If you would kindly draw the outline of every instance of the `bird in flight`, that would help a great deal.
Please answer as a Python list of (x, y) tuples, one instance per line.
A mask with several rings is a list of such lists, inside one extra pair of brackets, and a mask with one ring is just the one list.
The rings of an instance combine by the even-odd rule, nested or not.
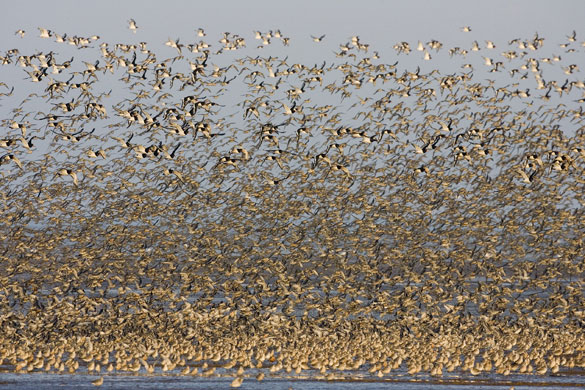
[(129, 29), (134, 33), (136, 33), (136, 31), (138, 28), (134, 19), (130, 19), (129, 22)]

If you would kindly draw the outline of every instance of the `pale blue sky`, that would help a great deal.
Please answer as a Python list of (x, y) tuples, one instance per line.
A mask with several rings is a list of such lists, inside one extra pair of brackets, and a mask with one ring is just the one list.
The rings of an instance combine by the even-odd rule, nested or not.
[[(38, 26), (75, 35), (100, 34), (105, 41), (112, 42), (126, 38), (153, 42), (157, 40), (165, 41), (169, 37), (195, 38), (193, 30), (202, 26), (214, 37), (225, 31), (239, 34), (251, 40), (255, 29), (263, 31), (280, 28), (284, 34), (291, 37), (291, 43), (304, 39), (311, 44), (309, 34), (327, 34), (326, 41), (342, 44), (350, 35), (359, 34), (363, 41), (370, 43), (379, 50), (389, 48), (398, 41), (407, 40), (411, 41), (435, 39), (448, 41), (454, 44), (467, 42), (469, 37), (501, 41), (520, 36), (529, 37), (537, 31), (543, 36), (568, 34), (582, 25), (585, 14), (585, 1), (512, 1), (508, 0), (484, 1), (385, 1), (379, 0), (358, 2), (338, 0), (312, 1), (297, 0), (293, 2), (275, 1), (219, 1), (215, 2), (185, 1), (107, 1), (36, 1), (10, 2), (4, 5), (0, 20), (0, 41), (3, 47), (15, 41), (14, 33), (19, 27), (38, 37)], [(139, 27), (135, 38), (127, 28), (127, 21), (134, 17)], [(461, 33), (460, 27), (470, 25), (473, 31), (467, 35)], [(292, 44), (291, 49), (308, 50)], [(308, 45), (310, 50), (319, 48)]]

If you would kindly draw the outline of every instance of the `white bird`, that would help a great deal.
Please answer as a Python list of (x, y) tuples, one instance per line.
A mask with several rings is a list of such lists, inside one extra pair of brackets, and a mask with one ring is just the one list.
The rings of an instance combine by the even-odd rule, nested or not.
[(66, 169), (64, 168), (60, 170), (57, 173), (58, 176), (71, 176), (73, 180), (73, 182), (77, 187), (78, 183), (78, 179), (76, 173), (70, 169)]
[(135, 22), (134, 19), (130, 19), (129, 22), (129, 29), (135, 34), (138, 27)]
[(43, 38), (48, 38), (52, 36), (52, 34), (51, 30), (49, 30), (42, 28), (38, 28), (40, 32), (40, 37)]
[(537, 171), (534, 171), (529, 177), (524, 170), (520, 169), (517, 170), (517, 171), (520, 175), (522, 177), (522, 181), (525, 183), (529, 184), (532, 183), (534, 177)]

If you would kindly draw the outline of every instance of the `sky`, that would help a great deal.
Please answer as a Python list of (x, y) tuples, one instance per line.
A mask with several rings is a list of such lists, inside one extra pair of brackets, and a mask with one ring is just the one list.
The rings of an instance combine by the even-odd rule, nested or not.
[[(514, 38), (533, 39), (535, 32), (547, 39), (542, 55), (561, 54), (558, 44), (577, 29), (577, 43), (585, 42), (585, 29), (580, 30), (585, 12), (585, 2), (576, 0), (561, 3), (542, 0), (530, 1), (495, 0), (491, 1), (392, 1), (372, 0), (359, 2), (342, 0), (280, 2), (276, 1), (156, 1), (146, 0), (81, 2), (72, 0), (50, 2), (42, 1), (8, 2), (0, 16), (0, 54), (16, 47), (25, 54), (53, 50), (63, 56), (74, 54), (77, 60), (95, 60), (97, 48), (85, 59), (82, 52), (73, 47), (68, 51), (52, 39), (40, 39), (38, 27), (43, 27), (61, 35), (90, 37), (95, 34), (108, 44), (148, 42), (149, 48), (162, 56), (172, 56), (177, 52), (163, 44), (170, 39), (179, 39), (182, 44), (198, 42), (201, 38), (195, 33), (198, 28), (204, 28), (207, 34), (204, 39), (212, 45), (212, 51), (220, 47), (218, 41), (226, 31), (246, 38), (247, 50), (234, 52), (234, 56), (221, 55), (226, 60), (243, 55), (284, 57), (289, 55), (289, 60), (309, 65), (335, 60), (333, 52), (356, 35), (374, 51), (379, 52), (381, 62), (390, 64), (399, 60), (403, 69), (413, 69), (420, 65), (423, 72), (444, 66), (448, 71), (459, 70), (461, 63), (454, 63), (447, 53), (449, 48), (458, 46), (469, 50), (474, 39), (484, 46), (487, 39), (495, 42), (497, 48), (490, 56), (495, 57), (508, 48), (508, 42)], [(290, 46), (285, 47), (275, 39), (269, 47), (262, 50), (255, 48), (261, 42), (254, 40), (254, 31), (266, 32), (278, 29), (290, 40)], [(423, 62), (423, 53), (414, 50), (419, 40), (425, 43), (434, 39), (444, 43), (442, 53), (433, 54), (433, 61)], [(414, 51), (408, 56), (397, 54), (392, 46), (401, 41), (409, 42)], [(5, 82), (18, 88), (19, 75), (16, 79), (10, 73), (0, 77)], [(129, 30), (127, 22), (133, 18), (139, 28), (135, 35)], [(312, 36), (326, 35), (321, 43), (313, 43)], [(474, 55), (480, 65), (486, 51)], [(19, 28), (27, 31), (23, 39), (15, 33)], [(471, 32), (462, 32), (463, 26), (471, 26)]]
[[(0, 42), (3, 47), (19, 41), (14, 32), (20, 28), (38, 37), (37, 26), (87, 37), (96, 33), (109, 42), (133, 38), (150, 42), (160, 40), (162, 44), (170, 37), (194, 38), (194, 31), (201, 26), (214, 37), (229, 30), (251, 40), (254, 30), (280, 29), (284, 34), (291, 37), (291, 43), (297, 41), (311, 43), (310, 35), (326, 35), (326, 41), (340, 43), (355, 35), (382, 51), (391, 48), (396, 42), (437, 39), (455, 44), (477, 38), (506, 41), (518, 36), (530, 37), (537, 31), (543, 36), (566, 35), (580, 26), (585, 15), (585, 2), (575, 1), (554, 2), (548, 1), (520, 1), (498, 0), (486, 2), (460, 1), (387, 1), (377, 0), (360, 2), (341, 0), (279, 2), (275, 1), (221, 1), (211, 2), (189, 1), (110, 1), (82, 2), (72, 0), (68, 1), (11, 2), (4, 5), (0, 21)], [(135, 37), (129, 32), (127, 21), (131, 18), (135, 19), (139, 29)], [(291, 45), (291, 49), (316, 51), (321, 49), (316, 45)], [(472, 26), (472, 32), (467, 36), (459, 29), (464, 26)]]
[[(448, 49), (457, 46), (468, 49), (475, 39), (483, 46), (486, 40), (492, 40), (498, 48), (489, 56), (499, 56), (502, 51), (507, 50), (509, 41), (514, 38), (533, 39), (535, 32), (546, 38), (543, 55), (562, 54), (558, 46), (576, 29), (579, 44), (585, 40), (585, 29), (580, 30), (585, 10), (585, 2), (576, 0), (558, 3), (544, 0), (528, 1), (495, 0), (487, 2), (479, 1), (392, 1), (372, 0), (359, 2), (342, 0), (280, 2), (276, 1), (155, 1), (147, 0), (83, 2), (71, 0), (49, 2), (41, 1), (9, 2), (0, 15), (0, 53), (15, 48), (26, 53), (54, 50), (61, 55), (67, 55), (63, 46), (49, 40), (39, 38), (39, 26), (61, 34), (84, 36), (100, 35), (101, 41), (110, 44), (148, 42), (149, 48), (158, 54), (171, 56), (176, 52), (163, 44), (170, 39), (179, 39), (183, 45), (201, 40), (195, 33), (198, 28), (204, 28), (207, 34), (204, 39), (217, 49), (223, 32), (237, 34), (246, 39), (247, 46), (245, 52), (238, 50), (235, 55), (289, 57), (289, 60), (310, 65), (335, 58), (333, 52), (356, 35), (374, 51), (379, 51), (381, 62), (392, 63), (399, 60), (401, 66), (412, 68), (420, 65), (423, 72), (442, 66), (459, 70), (460, 64), (454, 64), (447, 54)], [(254, 39), (254, 31), (266, 32), (278, 29), (291, 40), (289, 48), (275, 42), (266, 49), (255, 49), (259, 42)], [(418, 40), (425, 42), (436, 40), (444, 43), (445, 49), (433, 55), (433, 61), (426, 63), (422, 59), (423, 53), (414, 51)], [(398, 55), (392, 46), (401, 41), (409, 42), (414, 52), (408, 56)], [(84, 60), (96, 59), (95, 51), (86, 59), (81, 52), (71, 48), (77, 59)], [(129, 19), (134, 19), (139, 28), (134, 35), (128, 28)], [(313, 43), (312, 36), (326, 35), (321, 43)], [(23, 39), (15, 33), (19, 28), (27, 32)], [(484, 52), (475, 54), (475, 59), (481, 63)], [(18, 86), (12, 76), (5, 74), (13, 85)], [(471, 32), (462, 32), (463, 26), (471, 26)], [(227, 62), (232, 57), (225, 56)]]

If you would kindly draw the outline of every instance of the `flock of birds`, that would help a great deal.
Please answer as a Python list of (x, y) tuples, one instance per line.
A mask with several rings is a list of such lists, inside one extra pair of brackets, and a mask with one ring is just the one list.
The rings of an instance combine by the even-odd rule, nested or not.
[[(391, 65), (356, 35), (338, 47), (334, 59), (309, 66), (284, 57), (239, 55), (250, 45), (243, 37), (226, 32), (215, 42), (200, 28), (193, 43), (170, 39), (156, 52), (145, 42), (108, 44), (98, 36), (79, 37), (39, 28), (40, 36), (53, 50), (28, 54), (12, 48), (0, 56), (4, 77), (13, 71), (28, 81), (23, 92), (6, 77), (0, 85), (0, 103), (3, 113), (0, 146), (0, 369), (18, 372), (90, 372), (102, 385), (104, 373), (127, 372), (234, 376), (233, 388), (246, 378), (307, 372), (315, 378), (338, 379), (362, 373), (383, 378), (401, 370), (413, 375), (557, 374), (585, 369), (584, 252), (585, 84), (576, 64), (585, 49), (573, 31), (559, 46), (538, 35), (505, 43), (487, 41), (443, 50), (443, 42), (396, 43)], [(259, 50), (291, 41), (278, 30), (254, 33)], [(325, 35), (306, 40), (312, 45), (326, 45)], [(411, 51), (422, 58), (403, 68), (400, 61), (413, 62)], [(72, 58), (57, 53), (68, 50), (78, 51)], [(136, 34), (139, 26), (131, 19), (129, 29)]]

